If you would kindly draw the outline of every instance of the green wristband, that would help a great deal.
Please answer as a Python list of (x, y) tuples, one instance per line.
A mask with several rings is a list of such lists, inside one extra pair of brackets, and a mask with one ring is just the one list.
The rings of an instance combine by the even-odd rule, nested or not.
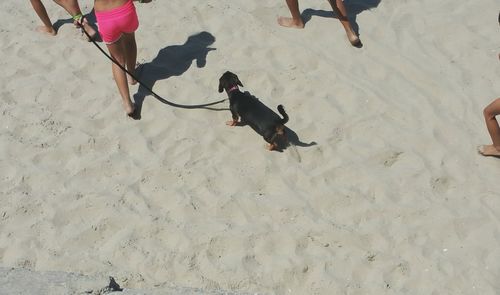
[[(74, 16), (71, 17), (76, 21), (78, 21), (84, 16), (81, 14), (81, 13)], [(143, 0), (139, 0), (141, 1)]]

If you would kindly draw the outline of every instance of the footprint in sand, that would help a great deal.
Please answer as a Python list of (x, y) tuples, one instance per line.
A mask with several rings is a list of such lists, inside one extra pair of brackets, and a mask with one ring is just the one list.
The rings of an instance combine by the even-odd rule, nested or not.
[(446, 177), (438, 177), (432, 179), (430, 185), (433, 191), (440, 194), (445, 193), (448, 189), (450, 185), (450, 180)]
[(384, 156), (383, 165), (386, 167), (390, 167), (394, 165), (399, 159), (399, 157), (404, 153), (402, 152), (390, 152), (385, 158)]
[(244, 257), (243, 256), (242, 263), (243, 267), (250, 273), (255, 273), (257, 272), (260, 265), (255, 256), (256, 255), (252, 255), (248, 254)]
[(211, 239), (209, 243), (208, 248), (206, 251), (206, 255), (208, 259), (212, 264), (217, 265), (219, 260), (226, 251), (225, 250), (225, 242), (222, 238), (216, 237), (215, 237)]
[(383, 275), (384, 280), (386, 289), (389, 289), (394, 287), (398, 289), (401, 287), (401, 282), (405, 281), (410, 277), (411, 271), (410, 265), (407, 261), (403, 261), (400, 263), (391, 270)]

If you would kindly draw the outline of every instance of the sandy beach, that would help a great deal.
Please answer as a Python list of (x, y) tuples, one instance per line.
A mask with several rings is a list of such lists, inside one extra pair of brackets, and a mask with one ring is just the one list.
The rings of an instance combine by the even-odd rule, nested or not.
[[(285, 1), (197, 0), (172, 1), (156, 0), (149, 4), (136, 4), (141, 26), (136, 33), (141, 77), (166, 99), (182, 104), (200, 104), (226, 99), (227, 95), (217, 91), (219, 78), (227, 69), (238, 75), (247, 91), (274, 110), (282, 103), (291, 119), (287, 124), (293, 145), (282, 152), (267, 152), (265, 141), (248, 126), (230, 127), (224, 123), (231, 118), (227, 101), (214, 106), (217, 110), (172, 108), (132, 85), (131, 93), (142, 102), (141, 121), (125, 117), (108, 60), (74, 28), (66, 13), (51, 1), (44, 1), (50, 16), (59, 27), (58, 35), (52, 38), (34, 31), (40, 22), (28, 1), (6, 1), (2, 4), (0, 38), (0, 112), (2, 120), (0, 135), (0, 273), (11, 271), (34, 276), (45, 285), (46, 294), (80, 294), (89, 288), (84, 283), (113, 276), (122, 287), (160, 294), (268, 294), (500, 294), (500, 266), (500, 159), (481, 157), (475, 150), (479, 144), (491, 144), (481, 110), (500, 93), (498, 1), (467, 1), (345, 0), (346, 6), (364, 47), (352, 48), (327, 1), (300, 1), (306, 26), (302, 31), (278, 26), (275, 18), (289, 14)], [(1, 293), (11, 294), (24, 284), (21, 274), (3, 278)], [(80, 275), (86, 278), (61, 290), (58, 279), (67, 282)], [(93, 0), (78, 1), (85, 14), (92, 10)], [(178, 288), (170, 293), (158, 291), (167, 287)]]

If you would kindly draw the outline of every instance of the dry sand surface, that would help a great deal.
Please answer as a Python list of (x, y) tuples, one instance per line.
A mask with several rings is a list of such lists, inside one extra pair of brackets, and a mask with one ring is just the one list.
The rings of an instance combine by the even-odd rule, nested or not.
[[(500, 96), (498, 1), (402, 0), (345, 0), (365, 47), (358, 49), (351, 47), (338, 21), (333, 18), (327, 1), (300, 1), (307, 22), (304, 30), (283, 29), (276, 24), (277, 15), (289, 15), (284, 1), (200, 0), (169, 1), (156, 0), (149, 4), (137, 4), (141, 25), (137, 32), (138, 60), (144, 64), (140, 75), (163, 97), (182, 104), (198, 104), (226, 98), (217, 92), (218, 78), (226, 69), (237, 73), (248, 91), (273, 109), (283, 103), (291, 119), (287, 125), (294, 145), (282, 153), (265, 151), (265, 141), (249, 127), (227, 127), (230, 111), (174, 109), (131, 88), (136, 100), (143, 100), (141, 121), (126, 118), (111, 73), (110, 62), (69, 23), (63, 23), (56, 38), (34, 32), (39, 22), (28, 1), (2, 1), (0, 37), (0, 117), (0, 266), (43, 273), (52, 271), (102, 277), (113, 276), (122, 287), (146, 290), (171, 286), (265, 294), (496, 294), (500, 293), (500, 160), (478, 156), (476, 145), (490, 143), (481, 112), (492, 99)], [(54, 2), (44, 1), (53, 20), (69, 18)], [(85, 13), (91, 10), (92, 0), (79, 1)], [(215, 107), (227, 109), (227, 101)]]

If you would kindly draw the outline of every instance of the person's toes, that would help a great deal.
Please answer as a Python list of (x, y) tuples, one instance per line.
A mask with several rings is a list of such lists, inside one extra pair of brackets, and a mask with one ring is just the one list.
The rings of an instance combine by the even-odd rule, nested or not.
[(57, 34), (55, 30), (53, 28), (49, 28), (45, 26), (38, 26), (36, 29), (37, 32), (49, 35), (54, 36)]
[(478, 153), (484, 156), (489, 156), (500, 157), (500, 152), (495, 146), (491, 145), (480, 145), (482, 146), (478, 146), (477, 149)]
[(347, 36), (347, 37), (352, 46), (359, 48), (363, 46), (362, 45), (360, 38), (354, 33), (349, 34), (349, 32)]
[(132, 119), (136, 120), (140, 120), (141, 118), (139, 109), (134, 103), (134, 107), (132, 111), (132, 112), (127, 113), (127, 116)]
[(478, 145), (480, 146), (477, 146), (477, 152), (482, 155), (484, 155), (484, 147), (486, 146), (482, 145)]

